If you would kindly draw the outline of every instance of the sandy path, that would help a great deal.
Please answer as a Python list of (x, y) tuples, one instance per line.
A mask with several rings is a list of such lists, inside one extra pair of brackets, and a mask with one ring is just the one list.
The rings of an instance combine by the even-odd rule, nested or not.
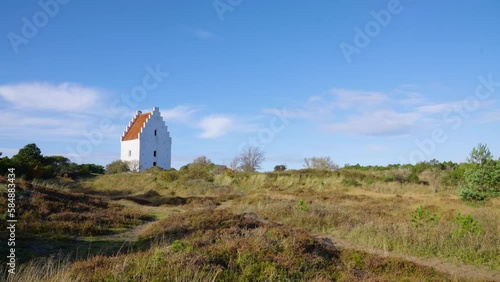
[(329, 236), (321, 235), (314, 235), (322, 244), (335, 247), (339, 249), (352, 249), (362, 251), (382, 257), (389, 257), (401, 259), (425, 266), (431, 267), (440, 272), (446, 273), (455, 279), (465, 278), (474, 281), (500, 281), (500, 271), (491, 270), (479, 267), (469, 265), (450, 263), (437, 258), (423, 258), (411, 256), (370, 248), (340, 239)]
[[(425, 266), (431, 267), (440, 272), (446, 273), (455, 279), (466, 279), (474, 281), (500, 281), (500, 271), (491, 270), (480, 267), (468, 265), (452, 263), (436, 258), (424, 258), (405, 255), (367, 247), (350, 242), (345, 240), (322, 234), (314, 234), (313, 236), (319, 240), (322, 244), (335, 247), (341, 249), (352, 249), (362, 251), (382, 257), (389, 257), (401, 259)], [(162, 216), (153, 221), (144, 223), (121, 233), (112, 235), (99, 236), (99, 239), (113, 241), (127, 241), (132, 242), (138, 240), (141, 232), (146, 229), (164, 216)], [(162, 207), (142, 206), (132, 202), (120, 200), (120, 204), (141, 209), (152, 214), (165, 214), (172, 211), (171, 207)], [(228, 205), (227, 202), (217, 208), (218, 209)], [(264, 220), (262, 222), (268, 222)]]

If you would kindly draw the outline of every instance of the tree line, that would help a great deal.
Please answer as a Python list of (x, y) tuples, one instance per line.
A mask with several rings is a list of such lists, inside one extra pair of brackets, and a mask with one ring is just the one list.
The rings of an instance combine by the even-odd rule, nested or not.
[(44, 156), (36, 144), (31, 143), (20, 149), (18, 153), (12, 156), (12, 158), (6, 157), (1, 157), (2, 153), (0, 153), (0, 175), (6, 175), (9, 168), (15, 168), (16, 175), (25, 178), (26, 180), (39, 179), (66, 178), (76, 179), (77, 177), (88, 176), (94, 173), (101, 174), (105, 172), (104, 167), (100, 165), (92, 164), (76, 164), (69, 159), (63, 156)]
[[(366, 166), (346, 164), (342, 169), (346, 170), (379, 171), (399, 169), (407, 169), (411, 172), (406, 178), (407, 182), (420, 183), (419, 175), (425, 171), (435, 175), (443, 176), (442, 181), (449, 185), (460, 187), (459, 193), (460, 198), (466, 201), (483, 201), (488, 198), (500, 197), (500, 160), (495, 160), (487, 145), (479, 143), (470, 153), (466, 163), (442, 162), (436, 160), (426, 161), (415, 164), (392, 164), (385, 166)], [(130, 171), (130, 165), (122, 161), (115, 161), (107, 165), (105, 169), (102, 165), (88, 164), (77, 164), (62, 156), (43, 156), (37, 145), (33, 143), (27, 145), (11, 158), (7, 157), (0, 158), (0, 175), (6, 175), (9, 168), (14, 167), (17, 175), (21, 176), (28, 180), (36, 178), (40, 179), (61, 178), (76, 178), (89, 175), (93, 173), (100, 174), (106, 173), (110, 174)], [(214, 173), (223, 173), (228, 171), (236, 171), (251, 173), (259, 170), (265, 158), (265, 153), (258, 147), (248, 147), (235, 157), (228, 167), (215, 164), (205, 156), (198, 157), (192, 163), (182, 166), (179, 171), (186, 178), (211, 180)], [(304, 159), (304, 169), (334, 171), (340, 168), (330, 157), (312, 157)], [(286, 164), (279, 164), (274, 167), (275, 173), (287, 170)], [(172, 173), (172, 177), (177, 178), (178, 174)]]

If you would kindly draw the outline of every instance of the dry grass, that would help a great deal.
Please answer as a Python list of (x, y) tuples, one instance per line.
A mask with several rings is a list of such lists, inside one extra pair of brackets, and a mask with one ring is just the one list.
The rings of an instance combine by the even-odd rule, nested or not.
[(170, 215), (145, 232), (144, 236), (157, 238), (157, 242), (149, 249), (141, 252), (111, 256), (98, 256), (70, 264), (62, 262), (58, 268), (47, 270), (43, 264), (32, 264), (25, 267), (15, 281), (22, 281), (25, 276), (35, 281), (285, 281), (384, 281), (397, 279), (407, 281), (451, 281), (446, 275), (438, 273), (431, 269), (398, 259), (377, 257), (360, 251), (338, 250), (331, 244), (325, 244), (312, 237), (306, 231), (264, 222), (251, 214), (236, 215), (224, 210), (198, 209)]
[[(326, 180), (321, 177), (292, 175), (287, 177), (260, 174), (236, 179), (232, 185), (249, 193), (246, 197), (235, 199), (229, 207), (234, 213), (253, 212), (263, 218), (290, 226), (306, 228), (310, 231), (333, 235), (359, 243), (366, 247), (425, 257), (436, 257), (458, 262), (488, 267), (494, 269), (500, 269), (500, 217), (498, 201), (492, 200), (481, 206), (470, 206), (459, 200), (455, 194), (444, 191), (436, 193), (426, 185), (375, 182), (354, 187), (343, 187), (341, 176), (329, 176)], [(411, 216), (419, 206), (439, 217), (439, 223), (416, 226), (410, 221)], [(469, 214), (482, 228), (477, 232), (465, 232), (461, 236), (452, 235), (462, 228), (457, 221), (458, 214)], [(228, 177), (224, 176), (216, 180), (231, 186)]]
[[(333, 244), (318, 241), (311, 233), (329, 235), (361, 245), (368, 249), (383, 250), (401, 254), (440, 259), (500, 270), (500, 199), (488, 200), (484, 205), (470, 206), (457, 199), (455, 188), (443, 186), (435, 175), (424, 172), (421, 178), (430, 184), (405, 181), (408, 171), (399, 170), (376, 172), (365, 171), (327, 172), (304, 170), (262, 174), (218, 174), (205, 179), (194, 179), (177, 174), (157, 172), (104, 175), (79, 183), (82, 194), (40, 188), (33, 207), (55, 220), (45, 226), (56, 226), (58, 220), (67, 224), (72, 221), (81, 225), (86, 222), (85, 208), (92, 213), (95, 220), (105, 220), (109, 214), (118, 219), (121, 227), (132, 226), (140, 216), (127, 221), (120, 221), (135, 207), (137, 216), (147, 213), (159, 219), (141, 229), (139, 243), (154, 240), (154, 244), (122, 254), (94, 256), (75, 262), (53, 258), (27, 263), (14, 281), (280, 281), (287, 280), (299, 281), (446, 281), (450, 278), (431, 269), (394, 257), (384, 258), (358, 250), (334, 248)], [(467, 223), (460, 215), (471, 215), (472, 222)], [(26, 212), (28, 217), (37, 218), (37, 214)], [(126, 205), (111, 204), (107, 200), (113, 200)]]
[[(16, 232), (18, 237), (26, 237), (41, 236), (55, 238), (82, 236), (92, 236), (110, 233), (114, 229), (129, 228), (150, 219), (149, 215), (127, 209), (120, 205), (114, 204), (101, 197), (87, 195), (80, 193), (75, 193), (22, 182), (18, 182), (16, 190), (17, 197), (16, 202), (17, 219)], [(4, 193), (0, 199), (1, 206), (7, 206), (7, 197)], [(0, 228), (5, 231), (6, 222), (2, 221)]]

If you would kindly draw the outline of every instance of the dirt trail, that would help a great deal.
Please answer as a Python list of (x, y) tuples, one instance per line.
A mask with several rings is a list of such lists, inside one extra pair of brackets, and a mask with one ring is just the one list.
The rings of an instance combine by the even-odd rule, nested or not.
[(340, 239), (329, 236), (321, 235), (314, 235), (322, 244), (335, 247), (339, 249), (352, 249), (365, 252), (383, 257), (388, 257), (401, 259), (425, 266), (431, 267), (440, 272), (447, 273), (454, 279), (468, 279), (474, 281), (500, 281), (500, 271), (491, 270), (479, 267), (468, 265), (450, 263), (437, 258), (423, 258), (411, 256), (370, 248)]
[[(103, 235), (95, 236), (92, 238), (104, 241), (122, 241), (133, 242), (138, 240), (141, 233), (155, 223), (160, 220), (166, 217), (168, 213), (176, 212), (172, 208), (159, 206), (160, 207), (153, 206), (149, 206), (141, 205), (137, 203), (127, 200), (113, 200), (112, 201), (124, 206), (137, 210), (140, 210), (144, 212), (155, 216), (156, 217), (152, 220), (138, 225), (125, 231), (110, 235)], [(82, 238), (76, 238), (79, 239), (84, 239)]]
[(141, 224), (125, 231), (120, 233), (109, 235), (96, 236), (95, 238), (99, 238), (99, 240), (110, 241), (120, 241), (133, 242), (138, 240), (139, 239), (139, 235), (150, 226), (158, 221), (158, 219), (155, 219), (155, 220)]
[[(363, 245), (355, 244), (345, 240), (322, 234), (313, 234), (312, 236), (318, 239), (318, 241), (325, 245), (332, 246), (341, 249), (348, 249), (362, 251), (382, 257), (388, 257), (400, 259), (412, 262), (421, 265), (431, 267), (437, 271), (449, 274), (454, 279), (465, 279), (475, 281), (500, 281), (500, 271), (491, 270), (486, 268), (469, 265), (452, 263), (436, 258), (425, 258), (417, 257), (395, 253), (377, 249), (369, 248)], [(226, 202), (217, 208), (230, 207), (230, 203)], [(258, 219), (263, 222), (267, 222), (266, 220)]]
[[(313, 234), (312, 236), (318, 239), (318, 241), (325, 245), (335, 247), (341, 249), (351, 249), (365, 252), (383, 257), (389, 257), (406, 260), (417, 264), (433, 268), (437, 271), (449, 274), (454, 279), (465, 279), (475, 281), (500, 281), (500, 271), (491, 270), (474, 266), (447, 262), (437, 258), (423, 258), (405, 255), (371, 248), (353, 243), (345, 240), (322, 234)], [(138, 240), (140, 233), (161, 218), (158, 218), (153, 221), (144, 223), (126, 231), (118, 234), (99, 236), (99, 239), (113, 241), (117, 240), (134, 241)], [(133, 206), (139, 208), (146, 209), (151, 213), (165, 213), (172, 209), (167, 207), (145, 207), (132, 202), (122, 200), (120, 203), (129, 206)], [(224, 208), (224, 204), (217, 208)], [(266, 222), (266, 220), (258, 219)]]

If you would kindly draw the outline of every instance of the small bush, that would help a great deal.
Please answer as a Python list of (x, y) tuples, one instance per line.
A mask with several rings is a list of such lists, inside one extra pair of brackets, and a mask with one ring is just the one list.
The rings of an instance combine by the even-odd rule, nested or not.
[(464, 201), (471, 202), (480, 201), (478, 202), (484, 201), (487, 197), (488, 196), (484, 193), (477, 191), (469, 189), (461, 189), (459, 193), (459, 197)]
[(339, 166), (329, 157), (313, 157), (309, 158), (305, 158), (304, 161), (305, 162), (304, 166), (309, 169), (315, 169), (332, 171), (340, 169), (339, 168)]
[(119, 160), (116, 160), (106, 166), (106, 174), (114, 174), (118, 173), (127, 172), (129, 171), (129, 167), (127, 163), (123, 161)]
[(183, 242), (179, 240), (176, 240), (172, 242), (171, 247), (173, 252), (178, 253), (184, 251), (190, 252), (193, 248), (192, 246), (191, 246), (187, 243)]
[(277, 165), (274, 167), (274, 171), (285, 171), (287, 169), (286, 165)]
[(308, 211), (309, 209), (309, 207), (306, 203), (305, 205), (305, 201), (304, 199), (300, 199), (298, 205), (298, 210), (304, 211)]
[(469, 168), (464, 173), (465, 184), (460, 192), (460, 198), (465, 201), (483, 201), (486, 199), (500, 196), (500, 161), (490, 161), (484, 164), (475, 164)]
[(430, 212), (424, 209), (423, 206), (419, 206), (411, 215), (410, 220), (412, 224), (416, 227), (428, 224), (435, 224), (439, 222), (440, 218), (435, 214), (430, 215)]
[(462, 215), (459, 213), (455, 218), (455, 223), (457, 223), (458, 227), (457, 229), (453, 231), (453, 235), (458, 237), (462, 237), (468, 234), (475, 234), (482, 233), (483, 231), (483, 226), (475, 219), (470, 215)]

